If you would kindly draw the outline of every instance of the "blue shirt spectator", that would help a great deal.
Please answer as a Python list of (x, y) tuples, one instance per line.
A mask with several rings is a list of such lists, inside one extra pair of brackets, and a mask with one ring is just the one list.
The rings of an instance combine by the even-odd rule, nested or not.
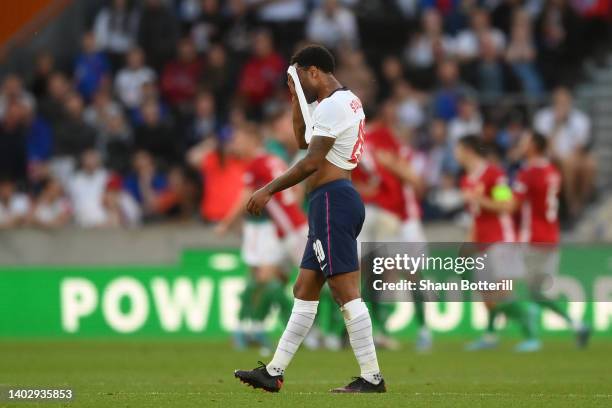
[(96, 51), (94, 36), (90, 33), (85, 33), (83, 40), (83, 52), (77, 58), (75, 64), (75, 70), (74, 74), (76, 86), (78, 90), (86, 101), (90, 101), (103, 80), (110, 72), (110, 64), (104, 52)]

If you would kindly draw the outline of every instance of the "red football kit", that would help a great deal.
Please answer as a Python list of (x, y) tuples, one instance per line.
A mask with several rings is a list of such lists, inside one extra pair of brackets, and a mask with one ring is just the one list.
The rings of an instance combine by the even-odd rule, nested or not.
[[(273, 195), (265, 208), (276, 227), (280, 237), (283, 237), (297, 231), (307, 223), (306, 217), (298, 202), (293, 190), (287, 189)], [(249, 188), (255, 190), (262, 187), (283, 173), (287, 168), (286, 162), (276, 156), (262, 151), (248, 164), (245, 172), (244, 179), (245, 185)]]
[[(515, 242), (514, 226), (512, 218), (509, 214), (492, 212), (475, 204), (469, 206), (468, 209), (472, 215), (474, 220), (474, 242), (481, 243), (510, 242)], [(471, 174), (466, 174), (461, 181), (461, 186), (462, 190), (469, 190), (478, 188), (478, 186), (482, 186), (486, 197), (492, 198), (492, 191), (495, 186), (507, 184), (507, 178), (502, 169), (495, 165), (488, 163), (483, 163), (481, 167)]]
[(412, 187), (403, 183), (401, 179), (388, 169), (376, 162), (375, 157), (377, 151), (387, 151), (398, 155), (409, 162), (413, 159), (414, 153), (409, 147), (402, 146), (393, 135), (391, 129), (382, 125), (369, 132), (366, 137), (367, 142), (359, 166), (353, 171), (352, 178), (366, 184), (376, 184), (376, 189), (373, 194), (362, 197), (366, 204), (371, 204), (391, 212), (403, 221), (415, 218), (420, 218), (420, 208)]
[(559, 195), (561, 184), (561, 176), (558, 170), (547, 159), (542, 159), (526, 165), (519, 172), (513, 185), (514, 196), (520, 202), (520, 217), (519, 242), (544, 243), (559, 243), (559, 224), (558, 217)]

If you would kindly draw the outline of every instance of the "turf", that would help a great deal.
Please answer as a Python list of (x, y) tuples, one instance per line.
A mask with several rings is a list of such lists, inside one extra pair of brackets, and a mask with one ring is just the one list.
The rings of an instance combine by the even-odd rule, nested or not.
[(255, 351), (235, 352), (226, 344), (189, 341), (172, 342), (144, 341), (0, 342), (0, 384), (15, 386), (71, 387), (76, 391), (73, 402), (32, 404), (21, 402), (10, 405), (0, 402), (1, 407), (57, 406), (74, 407), (272, 407), (276, 406), (354, 408), (370, 405), (374, 407), (523, 407), (612, 407), (612, 383), (610, 376), (612, 341), (597, 339), (587, 351), (576, 351), (569, 341), (548, 340), (542, 352), (528, 355), (518, 355), (512, 352), (509, 341), (498, 350), (479, 353), (466, 353), (461, 350), (463, 342), (447, 340), (438, 342), (433, 353), (416, 356), (408, 345), (400, 352), (380, 352), (381, 366), (388, 384), (389, 393), (374, 395), (329, 395), (328, 389), (348, 382), (358, 371), (350, 351), (336, 352), (300, 350), (288, 371), (283, 390), (278, 394), (270, 394), (249, 388), (238, 382), (232, 375), (234, 368), (252, 368), (259, 358)]

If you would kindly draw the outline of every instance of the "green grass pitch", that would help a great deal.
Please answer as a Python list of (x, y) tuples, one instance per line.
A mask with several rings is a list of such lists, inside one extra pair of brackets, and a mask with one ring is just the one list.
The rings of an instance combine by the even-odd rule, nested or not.
[(278, 395), (248, 388), (232, 377), (234, 368), (252, 368), (259, 358), (255, 351), (236, 352), (226, 343), (199, 342), (191, 340), (166, 342), (162, 341), (23, 341), (0, 342), (0, 384), (13, 386), (70, 387), (76, 391), (73, 402), (13, 403), (0, 402), (0, 407), (60, 406), (65, 407), (268, 407), (385, 407), (608, 407), (612, 406), (612, 380), (610, 376), (612, 357), (612, 341), (596, 338), (588, 350), (577, 351), (570, 340), (555, 339), (546, 341), (544, 350), (536, 354), (520, 355), (511, 352), (511, 342), (507, 340), (498, 351), (467, 353), (462, 351), (463, 341), (442, 339), (436, 343), (434, 352), (417, 356), (408, 345), (400, 352), (381, 351), (379, 360), (388, 385), (388, 393), (375, 395), (329, 395), (328, 389), (345, 383), (359, 371), (350, 351), (336, 352), (300, 350), (288, 371), (283, 389)]

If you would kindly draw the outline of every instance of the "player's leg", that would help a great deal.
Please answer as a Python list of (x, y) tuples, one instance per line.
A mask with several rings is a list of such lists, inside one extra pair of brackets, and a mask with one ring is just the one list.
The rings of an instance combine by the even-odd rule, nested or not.
[[(432, 334), (426, 324), (425, 311), (425, 297), (423, 292), (417, 289), (413, 294), (413, 299), (415, 315), (415, 319), (418, 326), (417, 340), (415, 346), (417, 352), (426, 352), (431, 350), (433, 346), (433, 341)], [(417, 257), (428, 253), (427, 242), (420, 219), (411, 219), (403, 222), (401, 230), (401, 241), (408, 243), (408, 247), (413, 256)], [(411, 277), (417, 281), (421, 279), (420, 272)]]
[(341, 307), (350, 343), (361, 370), (360, 378), (347, 386), (331, 390), (335, 392), (385, 392), (385, 387), (378, 363), (372, 330), (372, 323), (368, 309), (360, 296), (360, 282), (359, 271), (330, 276), (327, 280), (334, 298)]
[(291, 315), (282, 336), (279, 341), (273, 358), (267, 366), (268, 372), (272, 375), (283, 375), (285, 370), (299, 347), (311, 328), (316, 316), (319, 300), (319, 294), (325, 281), (323, 275), (318, 271), (306, 269), (301, 269), (294, 287), (294, 303)]
[(561, 305), (558, 299), (552, 299), (545, 295), (545, 285), (554, 280), (558, 274), (559, 266), (559, 253), (557, 248), (553, 246), (544, 244), (533, 244), (527, 250), (525, 254), (525, 262), (527, 270), (527, 283), (531, 299), (542, 308), (549, 310), (561, 317), (574, 332), (576, 339), (577, 346), (580, 348), (586, 347), (590, 338), (590, 328), (582, 321), (572, 319), (568, 313)]
[(256, 388), (260, 388), (270, 392), (278, 392), (282, 386), (284, 372), (299, 347), (310, 329), (315, 318), (317, 310), (320, 290), (325, 281), (320, 271), (301, 268), (294, 289), (294, 305), (285, 329), (278, 344), (272, 360), (267, 366), (263, 364), (252, 370), (236, 370), (234, 375), (243, 382)]

